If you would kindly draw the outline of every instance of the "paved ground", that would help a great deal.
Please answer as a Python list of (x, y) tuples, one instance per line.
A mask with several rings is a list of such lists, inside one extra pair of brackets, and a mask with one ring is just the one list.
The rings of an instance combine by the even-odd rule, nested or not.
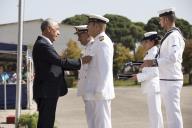
[[(115, 89), (116, 93), (116, 98), (112, 103), (112, 122), (113, 128), (149, 128), (148, 120), (147, 107), (146, 101), (145, 97), (141, 93), (140, 89), (137, 87), (130, 87), (126, 88), (117, 88)], [(59, 99), (57, 111), (56, 116), (56, 125), (60, 128), (87, 128), (84, 111), (84, 105), (81, 99), (82, 98), (76, 97), (76, 89), (70, 89), (68, 95)], [(184, 128), (192, 128), (192, 86), (189, 86), (182, 89), (181, 100), (182, 111), (184, 123)], [(5, 118), (6, 116), (11, 114), (15, 114), (15, 110), (11, 110), (3, 111), (5, 110), (0, 110), (0, 122), (5, 122)], [(0, 124), (0, 128), (15, 128), (13, 127), (15, 126), (11, 125)], [(163, 106), (163, 112), (165, 118), (165, 111)], [(27, 111), (23, 111), (23, 113), (25, 112)]]

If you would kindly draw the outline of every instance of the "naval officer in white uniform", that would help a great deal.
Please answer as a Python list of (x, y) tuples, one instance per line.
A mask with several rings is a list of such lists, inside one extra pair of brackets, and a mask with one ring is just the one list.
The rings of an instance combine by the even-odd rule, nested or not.
[(160, 82), (161, 96), (166, 109), (167, 120), (168, 128), (183, 128), (183, 123), (180, 105), (180, 97), (181, 89), (183, 85), (183, 81), (182, 64), (181, 66), (182, 61), (182, 57), (185, 45), (184, 39), (179, 29), (175, 27), (175, 21), (176, 19), (175, 14), (175, 10), (174, 8), (171, 8), (162, 10), (159, 11), (160, 23), (161, 27), (162, 27), (167, 31), (162, 40), (161, 39), (161, 44), (158, 58), (153, 60), (147, 60), (142, 66), (142, 67), (149, 66), (153, 64), (154, 64), (158, 65), (159, 69), (160, 78)]
[[(134, 79), (141, 83), (142, 92), (147, 96), (147, 100), (148, 108), (150, 123), (150, 128), (163, 128), (163, 121), (161, 107), (160, 87), (159, 84), (159, 71), (157, 66), (152, 66), (154, 67), (144, 67), (142, 70), (142, 72), (135, 75), (130, 79)], [(159, 42), (160, 38), (155, 30), (144, 34), (144, 38), (142, 39), (142, 43), (143, 47), (146, 52), (144, 58), (144, 60), (148, 60), (155, 59), (156, 56), (158, 52), (158, 48), (157, 46)]]
[[(82, 54), (81, 56), (83, 57), (89, 55), (91, 55), (92, 50), (91, 50), (93, 46), (93, 41), (94, 41), (92, 37), (88, 35), (88, 30), (87, 25), (80, 25), (78, 26), (74, 26), (74, 27), (76, 30), (77, 31), (73, 34), (76, 34), (78, 37), (78, 41), (80, 41), (80, 42), (83, 47), (83, 49), (81, 53)], [(80, 71), (79, 69), (78, 81), (77, 88), (78, 86), (77, 92), (77, 96), (81, 96), (84, 92), (86, 77), (87, 77), (88, 63), (82, 65)]]
[[(77, 31), (73, 34), (76, 34), (78, 37), (78, 41), (80, 41), (80, 42), (83, 47), (83, 49), (81, 53), (82, 55), (80, 56), (84, 57), (90, 55), (88, 56), (92, 56), (92, 53), (90, 53), (94, 50), (92, 50), (93, 46), (93, 41), (94, 41), (92, 37), (88, 35), (88, 30), (87, 25), (80, 25), (78, 26), (74, 26), (74, 27), (76, 30)], [(86, 83), (85, 83), (87, 79), (87, 71), (89, 66), (88, 63), (82, 65), (80, 71), (79, 69), (78, 81), (77, 88), (78, 86), (77, 92), (77, 96), (82, 96), (84, 95), (85, 91)], [(84, 97), (82, 97), (83, 99), (84, 100), (85, 100)]]
[(113, 81), (113, 54), (114, 50), (113, 48), (113, 44), (110, 38), (105, 34), (106, 26), (106, 25), (109, 21), (108, 19), (102, 16), (98, 15), (87, 15), (89, 19), (88, 24), (88, 34), (94, 38), (94, 41), (89, 52), (90, 56), (91, 56), (91, 60), (86, 71), (86, 76), (83, 83), (82, 87), (78, 93), (78, 95), (83, 97), (85, 104), (85, 111), (87, 119), (88, 127), (89, 128), (112, 128), (111, 121), (111, 100), (115, 97)]

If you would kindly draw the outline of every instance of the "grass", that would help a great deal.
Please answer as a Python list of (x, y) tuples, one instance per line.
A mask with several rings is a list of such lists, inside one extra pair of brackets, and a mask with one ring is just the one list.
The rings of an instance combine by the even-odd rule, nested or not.
[(115, 80), (114, 82), (114, 86), (116, 87), (120, 87), (123, 86), (121, 87), (134, 86), (139, 86), (140, 84), (133, 80)]
[[(132, 80), (115, 80), (114, 82), (114, 86), (117, 87), (121, 86), (125, 87), (130, 86), (140, 86), (140, 83), (138, 83)], [(184, 77), (184, 84), (182, 85), (186, 86), (189, 85), (189, 78), (188, 74), (185, 74)]]
[[(37, 127), (38, 115), (37, 113), (29, 114), (31, 113), (27, 113), (22, 115), (21, 115), (19, 119), (19, 124), (20, 126), (18, 127), (32, 128), (36, 128)], [(57, 128), (57, 126), (54, 126), (54, 128)]]
[(184, 85), (183, 83), (184, 86), (189, 85), (189, 76), (190, 75), (186, 74), (184, 76)]
[[(140, 83), (137, 82), (133, 80), (121, 80), (115, 79), (114, 82), (114, 86), (117, 87), (125, 87), (136, 86), (140, 86)], [(189, 75), (184, 75), (184, 86), (189, 85), (188, 76)], [(76, 87), (77, 85), (77, 80), (73, 79), (70, 84), (71, 87)]]

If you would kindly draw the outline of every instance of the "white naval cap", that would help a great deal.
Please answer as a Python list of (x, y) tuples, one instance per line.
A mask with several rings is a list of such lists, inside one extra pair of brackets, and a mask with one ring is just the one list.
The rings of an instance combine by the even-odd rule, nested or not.
[(161, 10), (158, 11), (159, 17), (164, 16), (175, 14), (175, 9), (176, 8), (172, 7), (170, 8), (169, 8)]
[(87, 25), (78, 25), (80, 26), (75, 26), (73, 27), (77, 30), (76, 31), (74, 34), (79, 34), (84, 32), (88, 32), (88, 30)]
[(84, 15), (88, 16), (89, 20), (88, 22), (97, 22), (108, 23), (109, 21), (109, 19), (100, 15), (92, 14), (86, 14)]
[(143, 38), (142, 41), (147, 40), (160, 40), (161, 39), (159, 35), (158, 35), (156, 31), (150, 31), (152, 32), (147, 32), (145, 33)]

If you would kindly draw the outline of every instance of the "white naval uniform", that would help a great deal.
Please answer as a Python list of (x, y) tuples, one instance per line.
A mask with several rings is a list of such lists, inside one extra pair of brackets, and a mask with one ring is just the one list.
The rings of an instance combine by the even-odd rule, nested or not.
[(87, 65), (87, 68), (85, 72), (81, 75), (83, 83), (80, 77), (78, 88), (78, 96), (82, 96), (85, 103), (85, 111), (87, 119), (88, 124), (88, 128), (111, 128), (111, 100), (115, 97), (113, 81), (113, 54), (114, 50), (113, 48), (113, 44), (111, 40), (105, 33), (106, 32), (103, 32), (96, 36), (92, 45), (89, 52), (92, 57), (92, 58), (91, 62)]
[[(77, 92), (77, 96), (82, 96), (83, 91), (84, 93), (85, 87), (85, 83), (87, 76), (88, 65), (89, 66), (88, 64), (84, 64), (80, 67), (82, 68), (79, 70), (78, 80), (79, 78), (77, 86), (78, 87)], [(93, 41), (94, 41), (93, 39), (89, 41), (84, 48), (82, 52), (82, 56), (91, 55), (92, 55)]]
[[(148, 108), (149, 112), (150, 126), (150, 128), (163, 128), (163, 121), (161, 109), (161, 99), (160, 95), (159, 78), (159, 72), (158, 67), (144, 67), (142, 70), (142, 72), (137, 74), (137, 78), (138, 82), (141, 82), (141, 88), (143, 93), (147, 95)], [(146, 56), (145, 54), (144, 60), (148, 60), (155, 59), (155, 57), (157, 54), (158, 48), (155, 46), (152, 47), (152, 48), (148, 50)]]
[(175, 30), (173, 30), (173, 31), (162, 43), (160, 50), (159, 58), (157, 60), (159, 68), (160, 82), (161, 94), (164, 105), (165, 104), (167, 119), (168, 124), (168, 128), (183, 128), (183, 124), (181, 111), (180, 104), (180, 95), (181, 89), (183, 85), (183, 81), (182, 64), (181, 66), (182, 60), (182, 55), (184, 50), (185, 44), (184, 40), (182, 36), (179, 31)]

